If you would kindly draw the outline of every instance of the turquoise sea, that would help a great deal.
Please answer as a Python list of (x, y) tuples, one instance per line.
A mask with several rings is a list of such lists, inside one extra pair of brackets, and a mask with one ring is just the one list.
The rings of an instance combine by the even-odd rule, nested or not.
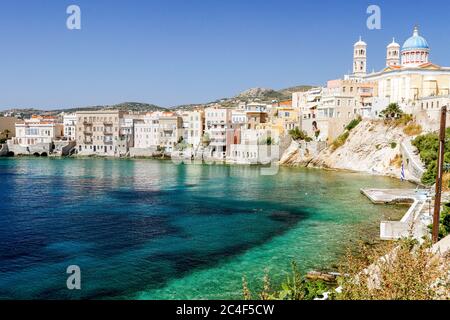
[[(0, 299), (193, 299), (240, 299), (242, 295), (242, 276), (246, 276), (251, 289), (257, 290), (267, 269), (275, 284), (285, 278), (294, 259), (303, 271), (332, 268), (342, 257), (343, 252), (360, 239), (376, 239), (380, 219), (399, 219), (408, 208), (400, 206), (374, 205), (359, 192), (362, 187), (408, 188), (412, 185), (392, 179), (361, 174), (294, 168), (280, 168), (277, 175), (262, 176), (259, 167), (215, 165), (176, 165), (169, 161), (144, 160), (92, 159), (7, 158), (0, 161)], [(81, 269), (81, 290), (70, 291), (66, 287), (68, 265), (78, 265)]]

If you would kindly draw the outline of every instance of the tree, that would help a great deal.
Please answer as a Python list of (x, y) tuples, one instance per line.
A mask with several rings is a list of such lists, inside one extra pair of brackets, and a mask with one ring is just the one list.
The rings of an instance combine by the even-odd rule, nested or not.
[(385, 118), (389, 119), (390, 118), (398, 118), (403, 115), (403, 112), (397, 103), (391, 103), (382, 111), (381, 111), (380, 115)]

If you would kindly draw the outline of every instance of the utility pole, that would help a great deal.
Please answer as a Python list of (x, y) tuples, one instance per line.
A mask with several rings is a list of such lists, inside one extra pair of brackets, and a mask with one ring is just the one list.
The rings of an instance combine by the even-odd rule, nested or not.
[(433, 221), (432, 238), (433, 244), (438, 242), (439, 229), (440, 219), (440, 207), (441, 203), (442, 181), (443, 169), (444, 157), (445, 141), (446, 119), (447, 107), (443, 106), (441, 110), (440, 128), (439, 139), (439, 145), (437, 165), (437, 171), (435, 193), (435, 200)]

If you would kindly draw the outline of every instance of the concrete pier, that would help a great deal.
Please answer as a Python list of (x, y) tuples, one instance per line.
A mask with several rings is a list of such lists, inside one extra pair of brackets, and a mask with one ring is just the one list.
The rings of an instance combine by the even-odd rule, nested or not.
[(417, 198), (418, 194), (418, 190), (414, 189), (360, 189), (361, 193), (367, 196), (373, 203), (378, 204), (406, 204), (413, 203), (416, 198)]
[(423, 212), (428, 198), (430, 197), (429, 190), (425, 189), (361, 189), (361, 193), (367, 196), (373, 203), (380, 204), (412, 204), (404, 216), (400, 221), (382, 221), (380, 224), (380, 238), (383, 240), (393, 240), (405, 237), (412, 237), (419, 239), (428, 234), (427, 226), (430, 222), (430, 216)]

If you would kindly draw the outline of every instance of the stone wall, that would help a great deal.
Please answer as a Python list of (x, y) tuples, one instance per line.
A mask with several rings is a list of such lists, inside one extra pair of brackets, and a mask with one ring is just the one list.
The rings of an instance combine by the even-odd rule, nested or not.
[(8, 147), (9, 151), (14, 153), (14, 155), (32, 155), (36, 153), (40, 155), (44, 153), (48, 155), (52, 152), (52, 144), (48, 143), (42, 143), (27, 147), (22, 146), (14, 143), (13, 142), (12, 140), (8, 140)]
[(150, 148), (152, 147), (148, 148), (130, 148), (129, 152), (130, 152), (129, 156), (133, 158), (138, 157), (152, 157), (157, 155), (158, 154), (157, 149), (156, 147)]
[(7, 155), (9, 151), (7, 144), (1, 144), (0, 147), (0, 157), (7, 156)]

